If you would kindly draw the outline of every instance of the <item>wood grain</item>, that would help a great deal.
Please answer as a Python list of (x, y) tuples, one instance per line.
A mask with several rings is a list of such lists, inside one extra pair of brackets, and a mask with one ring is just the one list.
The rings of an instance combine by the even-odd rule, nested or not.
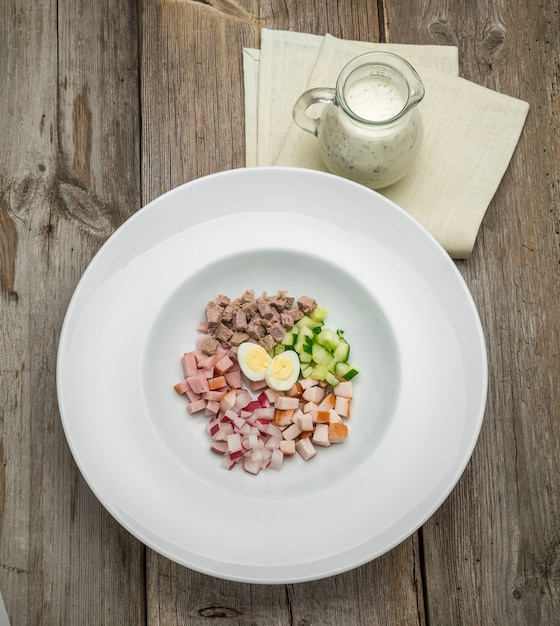
[[(560, 623), (560, 318), (560, 149), (559, 142), (560, 8), (554, 0), (535, 3), (488, 2), (329, 0), (157, 0), (129, 1), (13, 0), (0, 3), (0, 335), (0, 588), (13, 626), (94, 624), (200, 625), (222, 620), (241, 625), (336, 625), (555, 625)], [(66, 443), (58, 410), (55, 373), (58, 337), (70, 296), (90, 260), (114, 229), (141, 206), (172, 187), (202, 175), (244, 165), (243, 47), (258, 47), (262, 27), (331, 35), (365, 41), (458, 45), (461, 75), (478, 84), (530, 102), (531, 108), (518, 148), (486, 215), (471, 259), (457, 264), (478, 306), (488, 346), (490, 391), (484, 425), (472, 459), (452, 494), (420, 531), (379, 559), (339, 576), (297, 585), (250, 585), (225, 581), (183, 568), (143, 546), (110, 517), (82, 478)]]
[(0, 416), (2, 461), (0, 496), (0, 586), (13, 626), (35, 624), (106, 624), (141, 623), (144, 613), (144, 549), (111, 519), (86, 485), (74, 463), (65, 440), (57, 410), (55, 372), (58, 338), (65, 310), (73, 290), (87, 263), (112, 230), (139, 206), (139, 168), (136, 15), (134, 3), (20, 2), (0, 5), (2, 105), (0, 109), (0, 219), (1, 315), (2, 339)]
[(558, 377), (560, 372), (559, 306), (560, 302), (560, 253), (559, 148), (557, 138), (560, 103), (556, 97), (558, 78), (558, 3), (542, 2), (537, 12), (532, 5), (517, 6), (513, 13), (509, 2), (461, 4), (419, 3), (417, 12), (406, 11), (402, 5), (389, 2), (387, 8), (392, 40), (419, 43), (455, 43), (459, 48), (462, 76), (484, 86), (529, 102), (531, 108), (520, 142), (501, 185), (488, 210), (472, 259), (458, 265), (475, 297), (487, 339), (489, 363), (489, 396), (484, 426), (469, 468), (443, 507), (426, 523), (423, 534), (426, 559), (428, 616), (432, 624), (558, 624), (560, 620), (560, 520), (557, 514), (560, 507), (560, 405)]

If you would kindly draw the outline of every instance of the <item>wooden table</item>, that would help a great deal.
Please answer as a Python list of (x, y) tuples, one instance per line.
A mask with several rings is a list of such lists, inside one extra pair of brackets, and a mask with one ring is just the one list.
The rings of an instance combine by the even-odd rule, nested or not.
[[(233, 624), (324, 625), (551, 625), (560, 623), (560, 69), (559, 2), (421, 2), (398, 0), (162, 0), (158, 1), (4, 0), (0, 5), (0, 301), (2, 335), (0, 365), (0, 589), (13, 625), (203, 624), (230, 617)], [(55, 371), (58, 338), (68, 302), (84, 269), (108, 236), (141, 206), (174, 186), (199, 176), (244, 165), (243, 47), (258, 47), (261, 27), (316, 33), (366, 41), (458, 45), (462, 77), (530, 103), (530, 113), (512, 162), (486, 214), (472, 257), (457, 264), (478, 306), (489, 348), (489, 393), (484, 425), (473, 456), (461, 480), (443, 505), (420, 530), (386, 555), (351, 572), (320, 581), (293, 585), (263, 586), (228, 582), (190, 571), (145, 548), (107, 513), (79, 474), (66, 442), (57, 410)]]

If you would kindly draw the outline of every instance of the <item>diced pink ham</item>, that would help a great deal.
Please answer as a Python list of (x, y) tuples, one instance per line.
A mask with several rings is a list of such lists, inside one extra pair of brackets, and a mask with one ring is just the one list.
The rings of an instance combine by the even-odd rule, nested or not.
[(194, 352), (188, 352), (183, 355), (181, 361), (185, 378), (196, 375), (198, 371), (197, 361)]
[(231, 369), (234, 365), (234, 363), (226, 353), (215, 363), (214, 368), (216, 372), (220, 375), (224, 374)]
[(206, 408), (206, 401), (202, 399), (191, 402), (187, 405), (187, 410), (189, 414), (193, 414)]
[(232, 388), (239, 388), (242, 386), (241, 377), (241, 371), (238, 369), (232, 369), (224, 373), (224, 376), (228, 385)]
[(186, 392), (189, 388), (188, 381), (187, 383), (186, 379), (180, 382), (175, 385), (174, 384), (174, 388), (177, 393), (181, 395), (186, 393)]
[(199, 394), (209, 391), (208, 380), (204, 375), (197, 374), (192, 376), (187, 377), (186, 379), (192, 391)]

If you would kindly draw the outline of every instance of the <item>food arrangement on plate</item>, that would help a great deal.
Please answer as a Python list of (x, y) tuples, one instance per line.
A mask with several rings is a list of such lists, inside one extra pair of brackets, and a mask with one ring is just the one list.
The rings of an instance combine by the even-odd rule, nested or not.
[(298, 454), (305, 462), (317, 455), (317, 448), (344, 442), (348, 436), (347, 421), (351, 413), (353, 379), (358, 373), (358, 367), (349, 361), (350, 346), (341, 329), (334, 331), (324, 325), (328, 312), (309, 296), (294, 297), (281, 290), (275, 295), (255, 296), (254, 290), (248, 289), (239, 297), (234, 299), (222, 294), (206, 305), (206, 318), (198, 325), (199, 337), (196, 348), (184, 353), (181, 360), (184, 379), (174, 385), (175, 392), (187, 398), (187, 411), (191, 414), (203, 413), (208, 419), (207, 430), (211, 440), (210, 449), (222, 456), (222, 467), (229, 470), (240, 464), (246, 472), (256, 475), (265, 468), (280, 470), (285, 458)]

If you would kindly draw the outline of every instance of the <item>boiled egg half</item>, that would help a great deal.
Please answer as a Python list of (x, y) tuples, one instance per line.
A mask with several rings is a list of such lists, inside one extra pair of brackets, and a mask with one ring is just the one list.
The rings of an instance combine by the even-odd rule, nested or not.
[(293, 350), (288, 350), (277, 355), (273, 358), (260, 346), (251, 342), (244, 342), (238, 348), (237, 359), (244, 375), (251, 381), (265, 381), (270, 388), (281, 391), (288, 390), (298, 379), (300, 372), (300, 363), (298, 355)]

